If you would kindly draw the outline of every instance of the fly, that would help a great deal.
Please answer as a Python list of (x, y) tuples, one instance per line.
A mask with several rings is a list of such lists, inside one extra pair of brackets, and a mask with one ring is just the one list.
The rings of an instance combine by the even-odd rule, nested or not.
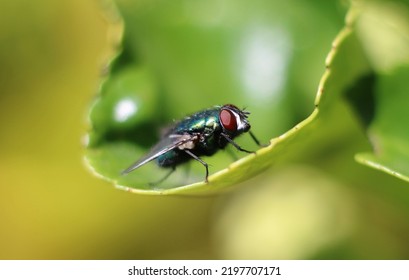
[(261, 146), (260, 143), (250, 130), (250, 125), (248, 121), (249, 112), (238, 108), (230, 103), (222, 106), (216, 106), (198, 112), (186, 117), (172, 126), (162, 137), (157, 144), (153, 146), (149, 153), (145, 155), (122, 172), (123, 175), (128, 173), (142, 166), (151, 161), (155, 160), (159, 167), (170, 168), (170, 171), (160, 182), (164, 180), (175, 170), (177, 166), (193, 159), (201, 163), (205, 168), (205, 182), (208, 183), (208, 164), (199, 157), (204, 156), (210, 156), (214, 154), (219, 150), (225, 148), (228, 143), (232, 144), (237, 150), (248, 153), (254, 153), (240, 147), (233, 139), (243, 133), (248, 132), (257, 145)]

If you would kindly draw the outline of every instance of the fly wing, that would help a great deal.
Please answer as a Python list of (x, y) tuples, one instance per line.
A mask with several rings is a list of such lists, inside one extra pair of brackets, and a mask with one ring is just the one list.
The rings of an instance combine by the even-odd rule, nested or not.
[(174, 149), (181, 145), (182, 145), (190, 141), (195, 141), (197, 137), (196, 135), (184, 134), (178, 135), (180, 134), (172, 134), (167, 137), (161, 140), (152, 148), (150, 152), (141, 158), (126, 169), (120, 173), (124, 175), (132, 171), (153, 160), (169, 151)]

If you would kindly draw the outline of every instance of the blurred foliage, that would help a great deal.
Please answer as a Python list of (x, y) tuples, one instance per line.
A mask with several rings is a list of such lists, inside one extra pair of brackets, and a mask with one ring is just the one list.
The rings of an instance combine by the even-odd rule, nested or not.
[[(270, 145), (210, 176), (209, 183), (195, 183), (190, 186), (185, 177), (157, 185), (148, 184), (157, 180), (158, 168), (151, 165), (126, 176), (121, 175), (121, 171), (146, 152), (142, 144), (148, 142), (154, 143), (152, 131), (159, 130), (161, 121), (166, 113), (197, 107), (212, 100), (216, 103), (252, 104), (257, 113), (252, 126), (272, 134), (266, 137), (272, 138), (275, 129), (293, 126), (296, 117), (287, 104), (300, 102), (303, 98), (298, 95), (294, 96), (282, 77), (288, 77), (288, 83), (293, 84), (295, 79), (288, 70), (290, 65), (299, 63), (298, 57), (304, 54), (296, 49), (306, 41), (299, 38), (300, 26), (284, 23), (297, 21), (298, 11), (277, 2), (259, 2), (245, 15), (241, 14), (242, 2), (209, 5), (208, 9), (222, 9), (208, 18), (200, 17), (191, 18), (190, 10), (197, 7), (189, 1), (150, 4), (135, 2), (117, 1), (125, 22), (125, 33), (123, 51), (115, 60), (113, 70), (103, 85), (100, 97), (90, 111), (92, 128), (86, 158), (93, 170), (125, 190), (148, 194), (214, 193), (252, 177), (279, 161), (284, 150), (289, 150), (298, 155), (303, 153), (298, 142), (305, 142), (311, 133), (323, 135), (317, 142), (326, 142), (328, 131), (321, 126), (338, 124), (337, 118), (331, 118), (340, 95), (356, 82), (357, 89), (350, 89), (347, 95), (360, 116), (366, 118), (365, 126), (375, 126), (380, 122), (397, 124), (395, 129), (383, 129), (377, 137), (370, 135), (377, 155), (362, 154), (357, 157), (359, 161), (378, 168), (405, 180), (409, 171), (409, 159), (405, 143), (408, 138), (402, 131), (402, 119), (406, 119), (405, 100), (405, 74), (398, 75), (383, 92), (390, 90), (392, 85), (397, 85), (401, 93), (396, 92), (394, 100), (401, 105), (388, 103), (389, 108), (381, 109), (386, 102), (373, 93), (377, 79), (374, 74), (407, 63), (409, 59), (409, 38), (404, 37), (409, 28), (409, 21), (401, 9), (396, 21), (390, 18), (393, 11), (389, 4), (384, 12), (380, 3), (359, 2), (352, 5), (346, 24), (333, 43), (333, 47), (326, 60), (327, 70), (321, 80), (315, 102), (316, 107), (312, 115), (286, 133), (269, 141)], [(377, 45), (378, 37), (362, 36), (364, 43), (360, 43), (360, 33), (366, 34), (374, 27), (395, 44), (381, 44), (372, 55), (361, 47)], [(267, 18), (257, 9), (259, 4), (284, 13), (286, 18), (274, 15)], [(318, 18), (302, 26), (312, 33), (322, 19)], [(185, 91), (185, 85), (195, 80), (196, 90)], [(146, 68), (151, 68), (158, 78), (155, 84), (151, 75), (146, 75)], [(308, 10), (306, 17), (322, 9), (315, 7)], [(162, 84), (163, 90), (153, 90), (158, 83)], [(379, 14), (386, 13), (385, 21), (379, 20)], [(369, 72), (373, 78), (362, 80)], [(172, 83), (177, 81), (178, 85), (172, 90)], [(396, 110), (394, 115), (390, 114), (392, 106)], [(168, 58), (158, 60), (158, 56), (168, 56)], [(387, 139), (380, 144), (379, 138)], [(346, 134), (338, 129), (337, 134)], [(392, 49), (397, 47), (399, 55)], [(162, 11), (172, 10), (170, 14)], [(219, 159), (217, 167), (222, 166)]]
[[(262, 157), (253, 161), (254, 155), (250, 155), (243, 161), (233, 163), (225, 153), (206, 159), (210, 164), (212, 171), (222, 170), (209, 178), (210, 184), (194, 183), (203, 179), (203, 167), (193, 163), (189, 182), (183, 169), (158, 186), (148, 185), (168, 172), (150, 164), (126, 176), (120, 176), (123, 170), (147, 151), (145, 139), (175, 118), (180, 119), (186, 114), (218, 104), (232, 103), (240, 106), (244, 105), (253, 113), (250, 120), (255, 134), (266, 143), (271, 138), (288, 130), (311, 113), (317, 82), (322, 74), (322, 65), (327, 49), (327, 42), (333, 39), (339, 30), (344, 16), (338, 5), (308, 5), (301, 1), (296, 1), (292, 4), (275, 1), (256, 1), (250, 7), (245, 1), (223, 2), (161, 1), (153, 3), (149, 1), (117, 1), (119, 10), (123, 16), (125, 28), (122, 51), (113, 63), (114, 67), (103, 85), (100, 98), (96, 100), (91, 110), (92, 129), (87, 154), (87, 161), (96, 173), (130, 191), (141, 191), (145, 193), (201, 193), (208, 194), (238, 183), (264, 170), (271, 162)], [(139, 71), (151, 71), (161, 88), (156, 91), (157, 98), (148, 101), (144, 96), (156, 94), (138, 87), (135, 79), (132, 84), (121, 83), (121, 88), (113, 88), (110, 84), (119, 84), (127, 73), (130, 64)], [(111, 104), (105, 111), (104, 132), (100, 128), (100, 122), (95, 123), (93, 117), (100, 108)], [(242, 146), (256, 149), (247, 136), (239, 140)], [(300, 76), (298, 65), (308, 65), (309, 71)], [(161, 108), (148, 114), (139, 108)], [(121, 108), (128, 118), (117, 118)], [(152, 83), (153, 78), (149, 77), (139, 84)], [(179, 188), (174, 187), (190, 183), (195, 184)], [(278, 153), (269, 153), (272, 160)], [(323, 29), (321, 33), (314, 32), (319, 28)], [(151, 137), (151, 145), (157, 138)], [(107, 134), (116, 136), (107, 138)], [(205, 14), (198, 11), (209, 11)], [(111, 124), (116, 123), (114, 129)]]
[[(122, 52), (111, 63), (110, 76), (104, 76), (104, 86), (97, 90), (102, 66), (112, 54), (112, 45), (118, 43), (122, 23), (108, 2), (42, 0), (35, 2), (5, 0), (0, 3), (1, 123), (0, 170), (2, 187), (0, 191), (0, 259), (196, 259), (219, 258), (246, 259), (407, 259), (409, 255), (409, 189), (406, 182), (353, 162), (354, 153), (375, 149), (373, 155), (360, 155), (356, 158), (404, 174), (407, 162), (405, 118), (407, 63), (407, 13), (409, 5), (404, 1), (354, 1), (361, 17), (357, 18), (356, 32), (341, 32), (345, 47), (338, 49), (335, 44), (327, 59), (331, 44), (343, 26), (348, 4), (335, 1), (144, 1), (117, 0), (118, 7), (125, 20)], [(134, 195), (111, 188), (109, 183), (91, 177), (80, 162), (84, 152), (79, 141), (85, 130), (85, 112), (91, 102), (94, 109), (89, 117), (95, 128), (86, 141), (92, 147), (107, 145), (106, 155), (100, 155), (107, 170), (120, 170), (149, 148), (161, 126), (187, 114), (217, 104), (232, 103), (249, 108), (253, 132), (265, 142), (289, 130), (309, 116), (314, 109), (317, 88), (324, 90), (311, 128), (281, 148), (277, 162), (266, 172), (234, 187), (235, 192), (209, 197), (145, 196)], [(115, 118), (115, 106), (125, 97), (138, 104), (140, 113), (118, 123)], [(229, 165), (231, 160), (225, 152), (208, 159), (213, 173)], [(132, 181), (159, 170), (152, 164), (134, 175)], [(192, 163), (191, 177), (203, 179), (203, 168)], [(170, 185), (184, 177), (183, 169), (170, 178)], [(254, 144), (244, 136), (237, 140), (246, 148)], [(121, 92), (121, 96), (108, 96), (111, 90)], [(130, 94), (120, 89), (129, 89), (140, 94)], [(344, 102), (341, 98), (343, 88), (347, 91)], [(123, 157), (123, 163), (115, 159), (111, 155)]]
[(355, 158), (360, 162), (409, 182), (409, 132), (403, 120), (409, 119), (409, 112), (407, 108), (409, 87), (407, 81), (409, 77), (409, 10), (406, 2), (391, 1), (386, 3), (378, 1), (370, 1), (356, 4), (356, 7), (360, 14), (356, 24), (356, 29), (371, 65), (372, 72), (361, 78), (347, 95), (359, 116), (366, 131), (373, 147), (373, 153), (360, 153)]

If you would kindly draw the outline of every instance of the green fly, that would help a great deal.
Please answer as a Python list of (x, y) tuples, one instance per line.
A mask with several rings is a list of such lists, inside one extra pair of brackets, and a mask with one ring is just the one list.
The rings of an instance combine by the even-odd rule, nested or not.
[(250, 113), (231, 104), (227, 104), (222, 106), (216, 106), (198, 112), (186, 117), (180, 121), (175, 123), (172, 127), (165, 132), (157, 144), (153, 146), (149, 153), (145, 155), (122, 172), (122, 174), (126, 174), (138, 168), (151, 161), (155, 160), (159, 167), (172, 169), (160, 182), (167, 178), (176, 168), (179, 165), (193, 159), (199, 162), (204, 166), (206, 171), (205, 178), (205, 182), (208, 182), (209, 171), (208, 170), (208, 164), (199, 157), (204, 156), (210, 156), (214, 154), (219, 150), (225, 148), (228, 143), (232, 144), (237, 150), (248, 153), (254, 153), (240, 147), (233, 139), (243, 133), (248, 132), (257, 145), (261, 146), (259, 141), (250, 130), (251, 127), (247, 117)]

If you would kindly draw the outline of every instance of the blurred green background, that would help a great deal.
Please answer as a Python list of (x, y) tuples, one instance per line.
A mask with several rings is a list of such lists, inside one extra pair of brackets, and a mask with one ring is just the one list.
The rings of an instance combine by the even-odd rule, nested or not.
[[(156, 197), (136, 195), (117, 190), (111, 184), (92, 176), (84, 166), (82, 139), (88, 128), (86, 124), (87, 112), (97, 93), (103, 70), (112, 49), (112, 17), (107, 21), (104, 1), (23, 1), (1, 0), (0, 5), (0, 183), (0, 259), (297, 259), (407, 259), (409, 255), (409, 186), (403, 181), (360, 165), (353, 160), (354, 153), (371, 149), (353, 114), (345, 105), (340, 105), (340, 123), (347, 123), (343, 136), (307, 151), (302, 152), (298, 161), (275, 168), (248, 182), (230, 194), (210, 197)], [(316, 88), (324, 69), (324, 60), (337, 33), (342, 27), (347, 5), (338, 1), (294, 1), (281, 2), (259, 1), (177, 1), (122, 1), (118, 5), (137, 21), (126, 30), (140, 35), (130, 48), (141, 55), (133, 60), (146, 64), (160, 79), (166, 94), (162, 101), (180, 107), (168, 106), (161, 118), (168, 120), (231, 99), (240, 106), (247, 105), (252, 113), (253, 126), (262, 139), (269, 139), (290, 128), (312, 111)], [(247, 88), (240, 88), (240, 75), (234, 76), (235, 71), (226, 74), (218, 63), (229, 69), (241, 69), (274, 76), (285, 75), (273, 84), (256, 87), (271, 76), (248, 81), (247, 85), (261, 96), (275, 89), (279, 100), (270, 99), (268, 103), (246, 97)], [(226, 55), (240, 36), (240, 30), (257, 40), (252, 41), (261, 53), (267, 64), (236, 60)], [(281, 68), (271, 69), (268, 62), (283, 59)], [(275, 48), (280, 57), (272, 57), (265, 45)], [(220, 95), (224, 88), (226, 92), (237, 92), (237, 96)], [(273, 87), (284, 83), (282, 93)], [(179, 42), (195, 42), (192, 46)]]

